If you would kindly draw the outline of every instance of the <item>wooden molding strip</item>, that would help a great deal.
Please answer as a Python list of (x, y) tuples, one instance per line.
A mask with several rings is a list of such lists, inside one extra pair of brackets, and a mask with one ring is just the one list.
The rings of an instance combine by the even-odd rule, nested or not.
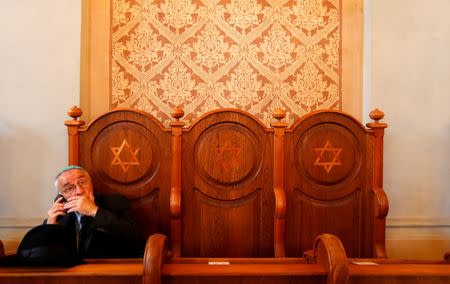
[(407, 218), (387, 218), (386, 221), (386, 226), (389, 227), (450, 227), (450, 218), (411, 218), (405, 217)]
[[(450, 227), (450, 218), (411, 218), (408, 217), (404, 218), (387, 218), (386, 223), (388, 228), (407, 227)], [(22, 228), (33, 227), (38, 225), (42, 223), (45, 217), (0, 217), (0, 228)]]
[(32, 217), (24, 218), (4, 217), (0, 217), (0, 229), (5, 229), (12, 228), (10, 229), (17, 228), (31, 228), (38, 225), (42, 224), (45, 218), (43, 217)]

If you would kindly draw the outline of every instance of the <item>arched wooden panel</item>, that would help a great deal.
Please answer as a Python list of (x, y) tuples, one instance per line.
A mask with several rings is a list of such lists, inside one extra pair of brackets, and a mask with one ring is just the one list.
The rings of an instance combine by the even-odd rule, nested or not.
[[(236, 190), (236, 185), (240, 185), (252, 182), (260, 171), (263, 157), (261, 154), (261, 145), (256, 137), (257, 133), (243, 124), (230, 122), (220, 122), (209, 127), (203, 131), (196, 141), (194, 147), (194, 155), (193, 160), (195, 164), (195, 169), (203, 181), (214, 186), (214, 187), (202, 187), (201, 191), (205, 194), (215, 198), (232, 198), (237, 199), (250, 193), (254, 189), (250, 187), (243, 189)], [(213, 188), (216, 187), (227, 188), (225, 191)]]
[[(290, 208), (288, 220), (295, 219), (293, 223), (300, 224), (302, 230), (291, 230), (290, 226), (287, 229), (288, 234), (287, 239), (290, 244), (288, 252), (295, 255), (302, 255), (306, 247), (311, 249), (311, 244), (310, 240), (317, 238), (317, 232), (324, 232), (335, 235), (341, 239), (348, 255), (359, 255), (363, 236), (362, 237), (361, 197), (360, 190), (356, 190), (347, 196), (334, 200), (318, 200), (307, 196), (299, 189), (295, 188), (293, 193), (288, 201), (296, 205), (288, 208)], [(334, 223), (328, 220), (337, 220)], [(338, 220), (334, 219), (339, 216)]]
[(154, 118), (141, 112), (128, 110), (118, 110), (107, 113), (95, 120), (87, 127), (79, 131), (80, 147), (80, 165), (87, 169), (91, 175), (95, 192), (102, 194), (120, 193), (131, 201), (136, 221), (141, 231), (141, 236), (146, 239), (150, 234), (159, 232), (168, 234), (169, 220), (170, 168), (170, 139), (170, 131), (166, 129)]
[(194, 217), (185, 219), (190, 222), (185, 224), (186, 228), (189, 228), (189, 233), (185, 235), (185, 246), (184, 255), (215, 257), (234, 257), (259, 255), (259, 247), (254, 245), (260, 243), (260, 239), (264, 233), (261, 229), (261, 220), (258, 219), (263, 215), (262, 208), (263, 207), (261, 191), (259, 189), (248, 196), (235, 200), (218, 200), (205, 195), (194, 188), (192, 204), (188, 205), (196, 209), (192, 211)]
[(152, 180), (158, 172), (161, 162), (160, 155), (161, 147), (158, 143), (157, 139), (153, 134), (140, 124), (133, 122), (119, 122), (108, 125), (99, 132), (90, 146), (91, 160), (92, 168), (96, 170), (95, 174), (97, 182), (106, 185), (108, 189), (116, 191), (131, 198), (137, 198), (147, 194), (153, 189), (147, 186)]
[[(295, 150), (294, 159), (297, 172), (301, 177), (302, 182), (311, 185), (302, 189), (309, 195), (319, 198), (337, 198), (347, 194), (356, 189), (348, 186), (360, 172), (363, 157), (360, 142), (356, 136), (347, 128), (341, 125), (334, 123), (321, 123), (306, 130), (298, 139), (295, 144)], [(322, 189), (328, 190), (325, 196)]]
[(183, 223), (184, 229), (182, 250), (181, 255), (195, 257), (244, 257), (273, 256), (273, 233), (274, 205), (272, 163), (272, 154), (273, 134), (252, 116), (239, 111), (227, 109), (204, 115), (183, 133), (183, 167), (182, 176), (183, 188), (182, 193)]
[(305, 250), (311, 249), (310, 245), (316, 236), (323, 233), (330, 233), (339, 237), (344, 245), (350, 257), (368, 257), (373, 256), (373, 224), (374, 220), (373, 205), (373, 151), (372, 131), (366, 129), (352, 117), (337, 111), (320, 111), (307, 116), (300, 120), (286, 132), (286, 181), (287, 203), (286, 226), (286, 248), (287, 256), (301, 256)]

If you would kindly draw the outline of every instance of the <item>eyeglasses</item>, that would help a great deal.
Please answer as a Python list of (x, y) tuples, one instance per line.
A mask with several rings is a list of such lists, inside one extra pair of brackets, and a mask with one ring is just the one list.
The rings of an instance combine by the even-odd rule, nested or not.
[(74, 183), (66, 185), (62, 190), (62, 193), (65, 194), (69, 194), (75, 191), (77, 187), (84, 188), (88, 187), (89, 183), (88, 179), (84, 178), (80, 178)]

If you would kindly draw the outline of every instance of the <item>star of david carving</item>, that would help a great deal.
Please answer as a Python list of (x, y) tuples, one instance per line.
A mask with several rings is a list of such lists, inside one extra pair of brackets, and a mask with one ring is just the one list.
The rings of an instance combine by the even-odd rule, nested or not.
[[(136, 165), (140, 165), (140, 163), (137, 158), (137, 154), (139, 153), (140, 147), (135, 150), (132, 149), (126, 139), (124, 139), (120, 147), (111, 147), (111, 151), (113, 152), (114, 156), (114, 157), (111, 163), (111, 166), (117, 165), (121, 166), (121, 167), (125, 173), (126, 173), (131, 166)], [(121, 151), (125, 148), (128, 150), (131, 157), (132, 158), (128, 161), (123, 161), (120, 157)]]
[[(325, 144), (322, 148), (314, 148), (317, 154), (317, 158), (314, 163), (314, 166), (323, 166), (327, 173), (331, 171), (334, 166), (338, 166), (343, 165), (339, 158), (340, 155), (343, 149), (341, 148), (334, 148), (329, 140), (327, 140)], [(325, 153), (328, 152), (332, 154), (332, 156), (331, 161), (324, 161), (324, 153)]]
[(216, 163), (222, 166), (227, 171), (232, 168), (238, 166), (241, 162), (239, 156), (241, 149), (241, 147), (237, 147), (232, 145), (232, 144), (228, 139), (224, 144), (219, 147), (216, 147), (215, 151), (217, 154), (215, 162)]

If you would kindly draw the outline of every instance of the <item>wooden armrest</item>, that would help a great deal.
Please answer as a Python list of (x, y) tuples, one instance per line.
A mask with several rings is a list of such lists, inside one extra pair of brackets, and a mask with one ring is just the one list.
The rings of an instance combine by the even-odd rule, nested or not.
[(314, 257), (318, 263), (322, 264), (328, 273), (327, 284), (344, 284), (348, 283), (349, 276), (349, 272), (348, 263), (344, 247), (338, 238), (330, 234), (323, 234), (318, 236), (315, 240), (313, 249)]
[(143, 284), (161, 284), (161, 268), (163, 263), (167, 261), (168, 256), (167, 241), (167, 237), (161, 234), (156, 234), (149, 237), (146, 244), (143, 262), (144, 268), (143, 280)]
[(2, 241), (0, 239), (0, 257), (6, 256), (5, 255), (5, 249)]

